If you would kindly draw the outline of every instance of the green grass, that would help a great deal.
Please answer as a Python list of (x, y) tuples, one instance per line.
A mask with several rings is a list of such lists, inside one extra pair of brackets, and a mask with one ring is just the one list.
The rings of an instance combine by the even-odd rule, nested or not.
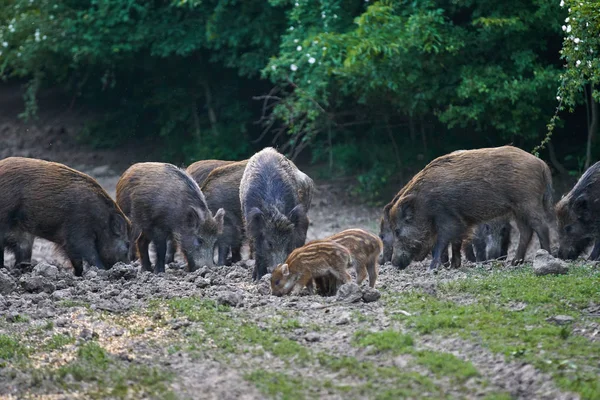
[(66, 346), (75, 342), (75, 338), (64, 334), (55, 334), (48, 340), (44, 344), (43, 348), (49, 351), (62, 349)]
[(22, 344), (19, 340), (10, 336), (4, 334), (0, 334), (0, 360), (11, 360), (21, 358), (25, 358), (29, 353), (28, 348)]
[(262, 369), (245, 374), (244, 378), (255, 385), (263, 394), (282, 400), (300, 400), (305, 399), (310, 388), (310, 383), (298, 377), (293, 377), (287, 374), (276, 372), (270, 372)]
[(414, 340), (412, 336), (407, 334), (402, 334), (391, 330), (381, 331), (382, 332), (368, 333), (360, 331), (355, 333), (355, 343), (359, 346), (363, 347), (372, 346), (378, 351), (390, 351), (396, 354), (402, 354), (414, 346)]
[[(560, 314), (573, 316), (578, 321), (583, 317), (581, 310), (591, 303), (600, 304), (600, 271), (585, 267), (575, 267), (568, 275), (538, 277), (533, 275), (529, 268), (507, 271), (496, 271), (489, 273), (474, 271), (468, 278), (438, 285), (438, 298), (419, 291), (404, 293), (386, 294), (383, 299), (392, 318), (403, 321), (408, 328), (419, 334), (457, 335), (471, 341), (474, 336), (492, 351), (532, 364), (541, 370), (551, 373), (558, 385), (563, 389), (579, 393), (584, 398), (600, 398), (599, 366), (597, 357), (590, 357), (590, 354), (600, 354), (600, 343), (594, 343), (583, 337), (571, 334), (571, 326), (559, 326), (545, 321), (547, 317)], [(462, 305), (443, 298), (465, 294), (478, 300), (474, 304)], [(512, 311), (510, 305), (516, 302), (526, 303), (526, 307), (520, 311)], [(398, 308), (409, 311), (413, 316), (406, 316), (393, 312)]]

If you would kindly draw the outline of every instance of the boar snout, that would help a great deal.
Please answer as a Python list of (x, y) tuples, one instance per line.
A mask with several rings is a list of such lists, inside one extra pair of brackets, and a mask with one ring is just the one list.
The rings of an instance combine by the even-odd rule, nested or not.
[(394, 251), (392, 256), (392, 260), (391, 261), (393, 266), (397, 267), (402, 270), (408, 267), (411, 261), (411, 257), (406, 253), (402, 252), (398, 252)]

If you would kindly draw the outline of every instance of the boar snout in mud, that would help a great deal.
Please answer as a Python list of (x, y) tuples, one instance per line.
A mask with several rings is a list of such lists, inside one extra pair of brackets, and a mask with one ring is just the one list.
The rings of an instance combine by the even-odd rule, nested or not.
[(556, 205), (556, 209), (558, 225), (559, 243), (558, 257), (565, 259), (575, 259), (581, 255), (590, 243), (595, 242), (594, 247), (589, 257), (592, 261), (600, 259), (600, 199), (600, 162), (596, 162), (581, 177), (570, 192), (565, 195)]
[(4, 243), (4, 248), (14, 254), (14, 264), (16, 268), (23, 264), (31, 264), (32, 253), (34, 241), (34, 236), (19, 230), (14, 230), (5, 234)]
[(222, 231), (225, 211), (220, 208), (214, 215), (210, 212), (203, 194), (197, 184), (188, 173), (168, 163), (135, 163), (122, 176), (117, 185), (117, 202), (130, 217), (132, 222), (132, 237), (136, 242), (142, 265), (145, 270), (152, 270), (148, 249), (152, 241), (156, 247), (156, 263), (154, 271), (157, 273), (164, 272), (167, 247), (167, 240), (172, 240), (174, 245), (180, 248), (186, 259), (189, 271), (194, 271), (197, 267), (205, 265), (214, 266), (214, 249), (218, 234)]
[(460, 252), (462, 240), (475, 225), (509, 214), (514, 216), (521, 235), (513, 264), (522, 261), (533, 233), (537, 233), (542, 249), (550, 251), (549, 225), (555, 218), (552, 203), (552, 181), (549, 168), (542, 160), (520, 149), (511, 146), (461, 151), (440, 157), (432, 161), (405, 186), (390, 211), (390, 220), (394, 238), (392, 264), (405, 268), (410, 261), (424, 257), (433, 248), (430, 269), (435, 270), (441, 263), (441, 259), (449, 244), (452, 244), (452, 266), (460, 267)]
[(250, 158), (244, 171), (240, 186), (240, 202), (248, 238), (255, 254), (256, 261), (253, 276), (254, 280), (258, 280), (278, 264), (282, 263), (293, 250), (304, 243), (309, 222), (307, 215), (313, 188), (312, 180), (307, 176), (299, 171), (292, 162), (272, 148), (265, 148)]
[[(32, 235), (42, 238), (57, 244), (70, 260), (77, 276), (83, 275), (83, 261), (102, 269), (109, 268), (117, 262), (126, 261), (129, 244), (130, 223), (118, 206), (94, 179), (62, 164), (40, 160), (17, 157), (11, 157), (0, 161), (0, 252), (0, 266), (4, 261), (3, 251), (7, 235), (23, 232), (16, 235), (18, 244), (26, 249), (31, 247)], [(7, 244), (14, 249), (17, 244), (11, 244), (10, 237)]]

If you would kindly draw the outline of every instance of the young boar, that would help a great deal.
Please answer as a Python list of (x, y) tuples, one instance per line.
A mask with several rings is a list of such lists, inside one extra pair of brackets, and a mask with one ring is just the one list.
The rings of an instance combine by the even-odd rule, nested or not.
[(548, 223), (554, 219), (552, 203), (552, 182), (549, 168), (542, 160), (520, 149), (510, 146), (503, 147), (461, 151), (437, 158), (416, 175), (402, 190), (401, 194), (390, 210), (390, 221), (394, 237), (392, 263), (401, 268), (406, 268), (413, 259), (422, 260), (433, 247), (433, 259), (429, 268), (434, 271), (441, 263), (441, 258), (448, 245), (452, 243), (452, 267), (460, 266), (460, 252), (462, 241), (472, 226), (511, 213), (515, 218), (521, 235), (513, 264), (522, 261), (533, 232), (537, 233), (542, 249), (549, 250), (550, 243)]
[(508, 217), (499, 218), (480, 224), (475, 229), (472, 238), (463, 242), (463, 248), (466, 258), (472, 262), (484, 262), (490, 260), (496, 260), (502, 258), (506, 258), (508, 254), (508, 249), (511, 242), (511, 232), (512, 228)]
[[(377, 236), (362, 229), (348, 229), (323, 239), (326, 241), (332, 241), (342, 245), (350, 252), (354, 261), (353, 263), (356, 273), (356, 281), (359, 286), (368, 275), (369, 279), (369, 287), (374, 288), (378, 274), (378, 258), (383, 248), (382, 242)], [(316, 282), (318, 287), (327, 287), (321, 282)], [(319, 242), (319, 240), (309, 242), (309, 244)]]
[(309, 203), (312, 195), (312, 180), (298, 170), (293, 163), (272, 148), (265, 148), (250, 158), (244, 172), (240, 185), (240, 200), (245, 226), (245, 230), (255, 253), (256, 260), (253, 278), (257, 281), (276, 265), (282, 263), (293, 250), (304, 243), (309, 222), (307, 215)]
[(598, 260), (600, 256), (600, 201), (600, 162), (596, 162), (584, 173), (571, 191), (564, 196), (556, 205), (558, 224), (559, 244), (558, 257), (564, 259), (576, 259), (586, 248), (590, 243), (596, 242), (590, 256), (590, 260)]
[[(71, 261), (76, 276), (82, 276), (84, 261), (101, 269), (109, 268), (117, 262), (126, 261), (129, 244), (130, 223), (118, 206), (94, 179), (80, 172), (58, 163), (26, 158), (12, 157), (0, 161), (0, 265), (4, 265), (4, 248), (7, 236), (19, 232), (24, 232), (29, 235), (16, 234), (24, 239), (24, 248), (30, 248), (29, 241), (35, 236), (48, 240), (56, 244)], [(9, 248), (15, 248), (8, 238)], [(29, 254), (24, 254), (22, 260), (26, 259)]]
[(210, 173), (215, 169), (219, 167), (227, 165), (236, 162), (234, 161), (218, 160), (214, 160), (202, 160), (195, 162), (187, 167), (186, 171), (197, 183), (201, 187), (204, 182)]
[(167, 240), (171, 239), (181, 250), (187, 261), (189, 271), (194, 271), (197, 267), (205, 265), (213, 266), (214, 247), (218, 234), (223, 230), (224, 209), (219, 209), (213, 216), (199, 187), (189, 174), (173, 165), (164, 163), (149, 162), (134, 164), (122, 175), (117, 185), (117, 202), (131, 219), (133, 227), (132, 231), (142, 263), (143, 269), (152, 271), (148, 250), (150, 242), (154, 243), (156, 250), (156, 263), (154, 271), (158, 273), (164, 272)]
[[(234, 162), (214, 169), (206, 178), (204, 182), (201, 186), (202, 191), (205, 196), (209, 209), (214, 210), (221, 208), (225, 210), (225, 214), (223, 230), (219, 235), (217, 240), (218, 256), (218, 265), (223, 265), (237, 262), (241, 260), (241, 250), (243, 238), (243, 226), (240, 201), (239, 189), (241, 180), (248, 161), (244, 161)], [(232, 256), (230, 262), (225, 262), (230, 249)]]
[(271, 278), (271, 289), (273, 295), (280, 296), (289, 294), (296, 295), (300, 293), (304, 287), (307, 287), (312, 294), (313, 290), (312, 283), (314, 279), (331, 275), (341, 284), (346, 283), (351, 281), (351, 277), (346, 270), (353, 264), (351, 255), (345, 247), (332, 241), (321, 240), (296, 249), (291, 253), (283, 264), (280, 264), (273, 270)]

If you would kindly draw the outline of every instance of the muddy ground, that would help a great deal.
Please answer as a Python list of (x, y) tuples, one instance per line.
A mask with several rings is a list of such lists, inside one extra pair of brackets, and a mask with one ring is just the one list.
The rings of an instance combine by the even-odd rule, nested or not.
[[(549, 372), (525, 360), (512, 358), (490, 347), (474, 333), (471, 337), (439, 333), (415, 333), (413, 325), (402, 318), (416, 314), (414, 310), (395, 303), (396, 296), (413, 291), (461, 305), (475, 304), (479, 299), (468, 294), (451, 297), (442, 293), (443, 286), (473, 278), (472, 269), (484, 276), (512, 267), (497, 264), (441, 271), (436, 277), (426, 272), (427, 261), (413, 264), (403, 272), (389, 265), (381, 266), (376, 291), (350, 284), (336, 297), (305, 296), (277, 298), (269, 294), (268, 276), (256, 285), (251, 279), (252, 259), (235, 265), (186, 273), (180, 260), (170, 265), (163, 276), (140, 271), (139, 264), (119, 264), (106, 272), (87, 267), (83, 277), (74, 278), (67, 262), (48, 241), (36, 240), (33, 258), (35, 268), (23, 270), (12, 267), (0, 271), (0, 398), (197, 398), (218, 399), (308, 398), (494, 398), (551, 399), (596, 398), (596, 391), (584, 396), (564, 389)], [(0, 127), (0, 157), (15, 155), (39, 157), (64, 162), (93, 176), (113, 195), (118, 176), (130, 162), (144, 159), (129, 152), (98, 152), (76, 143), (55, 124), (32, 128), (8, 118)], [(379, 208), (367, 206), (348, 196), (348, 180), (319, 182), (310, 213), (309, 240), (324, 237), (347, 228), (358, 227), (377, 233)], [(588, 317), (580, 323), (581, 336), (595, 346), (598, 342), (598, 317), (592, 303)], [(413, 335), (404, 352), (385, 349), (388, 342), (394, 347), (399, 334)], [(393, 332), (390, 340), (361, 345), (361, 338)], [(529, 252), (530, 259), (538, 246), (535, 239)], [(527, 307), (525, 303), (514, 303), (516, 311)], [(428, 356), (444, 359), (425, 363)], [(600, 362), (592, 370), (600, 373)], [(459, 367), (448, 369), (448, 363)]]

